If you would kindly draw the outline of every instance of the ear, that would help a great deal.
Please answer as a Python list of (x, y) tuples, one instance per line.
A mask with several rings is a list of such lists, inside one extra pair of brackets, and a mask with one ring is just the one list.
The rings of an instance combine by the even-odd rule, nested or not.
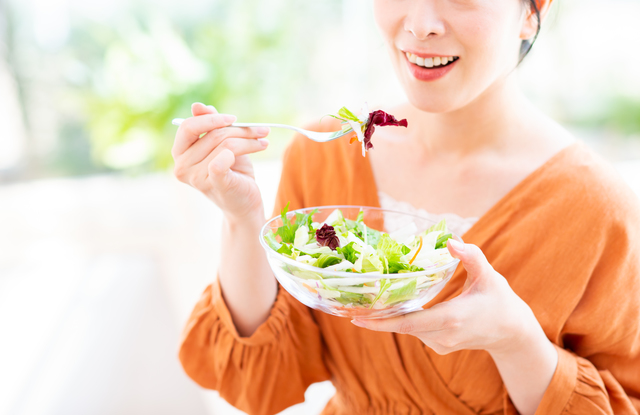
[(525, 10), (525, 18), (520, 35), (520, 39), (524, 40), (531, 39), (535, 36), (539, 24), (541, 25), (548, 13), (553, 0), (535, 0), (537, 6), (540, 13), (540, 22), (538, 22), (535, 10), (530, 1), (526, 1)]

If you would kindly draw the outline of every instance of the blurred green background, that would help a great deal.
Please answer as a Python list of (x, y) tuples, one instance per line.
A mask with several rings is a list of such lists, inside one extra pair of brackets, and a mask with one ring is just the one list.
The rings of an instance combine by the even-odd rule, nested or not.
[[(306, 2), (269, 1), (149, 2), (142, 1), (88, 2), (60, 1), (2, 1), (2, 68), (7, 78), (3, 86), (11, 93), (3, 98), (18, 109), (13, 111), (11, 120), (18, 135), (3, 141), (1, 145), (15, 147), (13, 160), (5, 155), (3, 176), (19, 179), (58, 175), (74, 175), (123, 170), (141, 172), (167, 168), (171, 163), (170, 148), (176, 128), (169, 123), (173, 117), (188, 117), (191, 103), (197, 101), (215, 105), (221, 111), (233, 113), (243, 120), (293, 122), (304, 113), (305, 100), (312, 101), (322, 88), (308, 77), (317, 61), (308, 58), (318, 51), (318, 43), (340, 27), (340, 1)], [(287, 137), (274, 130), (274, 152), (281, 150)], [(339, 59), (341, 44), (329, 44)], [(315, 26), (316, 16), (323, 16), (327, 20)], [(299, 93), (311, 88), (309, 97)]]
[[(287, 123), (307, 123), (348, 103), (358, 107), (363, 100), (386, 103), (403, 99), (374, 26), (369, 1), (325, 0), (321, 2), (299, 2), (280, 0), (197, 1), (156, 1), (0, 0), (0, 61), (1, 119), (5, 132), (0, 140), (0, 181), (121, 171), (139, 173), (168, 168), (172, 164), (169, 151), (175, 131), (169, 120), (189, 115), (190, 103), (198, 101), (210, 104), (245, 121), (267, 121)], [(604, 146), (612, 158), (640, 156), (631, 140), (637, 142), (640, 131), (640, 64), (638, 54), (640, 39), (633, 16), (640, 15), (638, 0), (611, 0), (606, 7), (594, 0), (558, 0), (537, 45), (520, 69), (524, 89), (535, 102), (585, 139)], [(277, 157), (290, 135), (274, 129), (271, 149), (260, 157)]]

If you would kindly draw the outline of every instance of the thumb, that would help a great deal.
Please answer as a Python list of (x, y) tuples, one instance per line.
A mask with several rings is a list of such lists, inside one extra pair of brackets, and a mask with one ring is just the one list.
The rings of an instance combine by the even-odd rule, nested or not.
[(455, 258), (459, 259), (467, 272), (468, 278), (468, 282), (472, 282), (480, 277), (492, 269), (481, 249), (475, 245), (471, 244), (466, 244), (450, 238), (447, 242), (447, 247), (451, 255)]
[(206, 105), (198, 102), (192, 104), (191, 109), (193, 116), (197, 116), (207, 114), (217, 114), (218, 112), (214, 107), (210, 105)]

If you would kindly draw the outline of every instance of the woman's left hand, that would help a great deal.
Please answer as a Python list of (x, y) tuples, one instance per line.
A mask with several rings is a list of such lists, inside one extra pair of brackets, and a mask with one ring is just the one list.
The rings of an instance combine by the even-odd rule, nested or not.
[(464, 349), (482, 349), (494, 354), (507, 354), (532, 341), (540, 341), (532, 336), (539, 337), (542, 332), (539, 324), (529, 306), (515, 294), (504, 277), (494, 270), (480, 249), (475, 245), (463, 244), (450, 238), (448, 248), (452, 256), (459, 259), (467, 272), (467, 278), (461, 294), (451, 300), (437, 304), (430, 308), (393, 318), (364, 320), (352, 320), (353, 324), (370, 330), (410, 334), (418, 338), (437, 353), (441, 355)]

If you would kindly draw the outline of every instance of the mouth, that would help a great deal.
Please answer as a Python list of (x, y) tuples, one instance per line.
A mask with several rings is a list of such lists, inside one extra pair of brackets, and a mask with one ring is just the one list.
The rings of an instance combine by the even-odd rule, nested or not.
[(419, 56), (410, 52), (403, 52), (405, 55), (409, 71), (416, 80), (423, 81), (435, 81), (443, 77), (453, 70), (456, 64), (461, 58), (457, 56), (428, 56), (430, 57)]
[(425, 68), (439, 68), (447, 66), (460, 59), (456, 56), (429, 57), (425, 58), (416, 55), (409, 52), (404, 52), (409, 62), (414, 65)]

